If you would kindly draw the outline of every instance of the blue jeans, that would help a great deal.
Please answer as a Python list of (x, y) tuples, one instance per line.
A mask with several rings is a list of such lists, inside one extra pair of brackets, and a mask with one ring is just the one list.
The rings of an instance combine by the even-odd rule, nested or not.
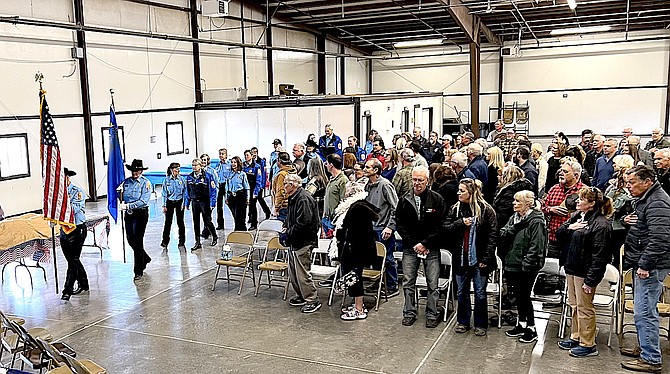
[(488, 278), (486, 274), (482, 272), (479, 267), (468, 267), (462, 269), (463, 275), (456, 275), (458, 304), (457, 313), (457, 322), (462, 325), (469, 326), (472, 312), (470, 296), (471, 282), (474, 286), (475, 301), (474, 314), (474, 327), (488, 328), (488, 313), (486, 289)]
[[(403, 270), (403, 288), (404, 298), (403, 317), (417, 317), (416, 292), (416, 282), (417, 274), (421, 259), (419, 259), (412, 248), (403, 250), (403, 258), (402, 262)], [(426, 306), (426, 319), (439, 319), (439, 313), (437, 307), (437, 302), (439, 298), (438, 284), (438, 280), (440, 272), (440, 263), (439, 250), (429, 251), (429, 253), (424, 261), (425, 274), (427, 282), (428, 292)]]
[(657, 305), (663, 288), (663, 281), (670, 272), (670, 269), (655, 269), (649, 271), (649, 277), (645, 279), (641, 279), (635, 273), (634, 280), (634, 320), (638, 334), (638, 338), (640, 343), (641, 353), (640, 358), (649, 363), (654, 364), (659, 364), (662, 362), (659, 333), (659, 314), (657, 309)]
[(386, 274), (387, 288), (390, 290), (394, 290), (398, 288), (398, 277), (397, 264), (393, 254), (396, 245), (395, 241), (395, 237), (393, 232), (387, 240), (382, 240), (381, 236), (383, 230), (374, 230), (377, 236), (377, 240), (385, 245), (386, 249), (386, 268), (385, 272)]
[(286, 208), (282, 208), (278, 210), (277, 220), (282, 221), (280, 222), (285, 222), (287, 215), (288, 209)]

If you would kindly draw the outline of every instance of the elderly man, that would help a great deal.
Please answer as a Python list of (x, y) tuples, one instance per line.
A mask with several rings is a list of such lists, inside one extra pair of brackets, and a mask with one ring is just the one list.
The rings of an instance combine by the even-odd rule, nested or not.
[(404, 148), (400, 153), (401, 169), (397, 171), (397, 172), (393, 178), (392, 182), (395, 188), (396, 193), (399, 198), (401, 198), (411, 191), (412, 187), (412, 182), (411, 175), (414, 163), (414, 152), (408, 148)]
[(307, 168), (307, 163), (309, 160), (304, 156), (306, 155), (305, 150), (305, 143), (295, 143), (293, 147), (292, 153), (294, 157), (293, 163), (297, 173), (302, 179), (307, 178), (308, 173)]
[[(425, 147), (423, 146), (429, 141), (424, 137), (422, 135), (422, 129), (419, 127), (414, 127), (413, 132), (413, 140), (418, 142), (421, 148)], [(426, 158), (428, 156), (424, 155), (422, 155)]]
[(646, 145), (644, 149), (654, 154), (658, 149), (666, 148), (670, 147), (670, 141), (664, 138), (663, 130), (659, 128), (652, 129), (651, 138), (652, 138)]
[(461, 135), (461, 143), (460, 147), (462, 148), (467, 146), (475, 141), (475, 137), (473, 133), (469, 131), (466, 132)]
[(414, 168), (412, 173), (413, 191), (400, 199), (395, 213), (398, 232), (403, 239), (403, 282), (404, 302), (402, 326), (411, 326), (417, 320), (416, 289), (416, 281), (419, 265), (423, 258), (428, 293), (426, 305), (426, 328), (435, 328), (439, 324), (440, 316), (437, 306), (437, 302), (439, 297), (438, 282), (440, 271), (440, 249), (442, 245), (440, 238), (441, 227), (445, 218), (446, 208), (442, 197), (437, 193), (428, 189), (429, 172), (427, 168), (418, 166)]
[(396, 245), (394, 233), (396, 226), (394, 214), (398, 201), (398, 196), (392, 183), (381, 176), (382, 168), (382, 164), (376, 159), (373, 158), (365, 162), (364, 171), (365, 175), (368, 179), (368, 183), (365, 186), (365, 190), (368, 194), (366, 200), (376, 207), (380, 209), (377, 222), (373, 222), (373, 228), (378, 240), (386, 246), (387, 253), (386, 258), (386, 286), (388, 292), (387, 296), (391, 297), (399, 295), (398, 286), (398, 280), (397, 265), (393, 254)]
[(301, 306), (301, 313), (314, 313), (321, 307), (316, 288), (310, 274), (311, 266), (311, 250), (318, 245), (318, 235), (319, 225), (318, 208), (313, 196), (301, 187), (301, 178), (295, 174), (290, 174), (282, 181), (288, 197), (288, 210), (286, 220), (284, 224), (285, 232), (282, 238), (284, 243), (290, 247), (288, 262), (289, 268), (289, 276), (292, 287), (297, 295), (289, 300), (290, 306)]
[[(657, 305), (663, 289), (663, 281), (670, 272), (670, 214), (670, 198), (663, 190), (655, 178), (653, 170), (645, 166), (637, 165), (626, 172), (626, 187), (637, 201), (634, 212), (624, 218), (624, 222), (631, 226), (625, 241), (624, 269), (634, 268), (634, 319), (640, 344), (639, 357), (634, 360), (621, 363), (622, 367), (629, 370), (648, 372), (662, 372), (662, 355), (659, 336), (659, 317)], [(622, 349), (622, 354), (637, 353)]]
[(467, 169), (478, 179), (482, 182), (485, 187), (488, 183), (488, 167), (482, 155), (484, 149), (478, 144), (474, 143), (467, 146), (467, 156), (468, 160)]
[(503, 139), (501, 138), (505, 137), (504, 126), (502, 120), (498, 119), (494, 124), (494, 130), (490, 132), (489, 133), (486, 139), (489, 144), (493, 144), (499, 139)]
[(324, 128), (324, 135), (319, 138), (318, 151), (320, 157), (324, 162), (328, 155), (333, 153), (338, 154), (341, 158), (343, 153), (342, 146), (342, 141), (340, 137), (334, 134), (332, 124), (326, 124)]
[(557, 243), (556, 231), (563, 223), (569, 219), (571, 213), (576, 210), (577, 193), (584, 186), (580, 179), (582, 169), (579, 163), (571, 161), (565, 161), (559, 170), (559, 183), (550, 188), (542, 203), (542, 210), (547, 218), (548, 226), (549, 240), (547, 252), (547, 257), (559, 258), (560, 253), (560, 249)]
[(614, 173), (613, 158), (616, 154), (617, 148), (617, 143), (615, 139), (608, 139), (604, 141), (603, 150), (603, 156), (597, 159), (596, 162), (591, 184), (604, 192), (608, 185), (609, 180), (611, 179)]
[(656, 169), (657, 179), (664, 191), (670, 196), (670, 149), (666, 148), (657, 151), (654, 155), (654, 165)]
[(506, 130), (506, 137), (498, 142), (497, 146), (502, 150), (506, 161), (511, 161), (513, 157), (513, 153), (514, 149), (518, 146), (518, 141), (515, 135), (514, 129), (515, 128), (511, 127)]
[(461, 152), (457, 152), (452, 155), (450, 162), (451, 167), (453, 168), (457, 175), (458, 180), (465, 178), (469, 178), (476, 179), (476, 177), (471, 170), (467, 169), (467, 164), (468, 160), (465, 154)]
[(279, 166), (279, 170), (272, 182), (272, 194), (275, 214), (280, 221), (285, 221), (287, 212), (288, 200), (288, 196), (284, 187), (284, 179), (291, 174), (298, 174), (290, 159), (288, 152), (280, 152), (277, 159), (277, 165)]
[(324, 237), (329, 238), (333, 237), (335, 210), (340, 203), (345, 197), (346, 185), (349, 180), (342, 171), (342, 159), (339, 155), (333, 154), (327, 157), (325, 167), (331, 176), (325, 190), (324, 201), (324, 215), (322, 219), (322, 222)]
[(629, 137), (633, 134), (633, 130), (632, 127), (625, 127), (622, 131), (622, 137), (625, 139)]
[(633, 136), (628, 137), (628, 145), (634, 147), (637, 151), (639, 162), (642, 162), (646, 166), (653, 169), (654, 163), (652, 154), (648, 151), (641, 149), (640, 144), (640, 137), (635, 135), (631, 135)]

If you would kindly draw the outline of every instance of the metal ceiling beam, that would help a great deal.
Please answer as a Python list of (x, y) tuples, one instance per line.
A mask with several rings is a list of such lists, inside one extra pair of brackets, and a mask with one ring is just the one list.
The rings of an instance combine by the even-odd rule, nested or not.
[[(297, 21), (308, 24), (316, 23), (325, 21), (333, 23), (347, 23), (351, 21), (363, 21), (373, 19), (379, 20), (380, 18), (399, 17), (411, 17), (413, 12), (402, 9), (391, 10), (389, 9), (381, 9), (377, 11), (373, 10), (366, 10), (353, 13), (347, 13), (345, 17), (342, 17), (341, 14), (336, 14), (330, 13), (325, 17), (321, 17), (315, 16), (315, 18), (304, 17), (292, 17)], [(425, 11), (425, 14), (443, 14), (443, 9), (433, 9)], [(352, 16), (355, 14), (362, 14), (362, 16)], [(443, 17), (434, 17), (432, 18), (439, 19)]]
[(501, 45), (500, 41), (496, 35), (484, 24), (483, 24), (478, 16), (470, 13), (470, 9), (460, 0), (436, 0), (438, 1), (446, 6), (449, 13), (456, 22), (467, 35), (471, 41), (479, 43), (479, 34), (483, 33), (486, 38), (489, 42), (497, 45)]

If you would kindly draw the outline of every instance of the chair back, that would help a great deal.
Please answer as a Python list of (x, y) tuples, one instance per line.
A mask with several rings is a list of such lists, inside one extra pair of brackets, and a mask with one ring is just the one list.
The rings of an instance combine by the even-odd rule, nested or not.
[(62, 355), (61, 352), (48, 342), (38, 337), (35, 339), (38, 344), (43, 352), (45, 352), (48, 357), (52, 360), (58, 363), (66, 363), (65, 359)]
[(619, 280), (619, 272), (616, 267), (610, 264), (607, 264), (606, 269), (603, 280), (608, 282), (611, 284), (618, 284)]
[(65, 360), (65, 362), (68, 367), (75, 374), (94, 374), (90, 371), (83, 365), (77, 360), (73, 357), (67, 354), (63, 353), (62, 356)]
[(312, 252), (315, 253), (322, 253), (326, 254), (328, 253), (330, 244), (332, 240), (337, 240), (334, 238), (330, 239), (318, 239), (318, 243), (317, 247), (314, 248)]
[(445, 279), (452, 279), (453, 270), (452, 261), (452, 253), (445, 249), (441, 249), (440, 252), (440, 262), (441, 268), (449, 267), (448, 268), (448, 273)]
[(277, 261), (283, 251), (285, 260), (287, 257), (286, 251), (290, 249), (289, 248), (282, 246), (279, 240), (279, 237), (276, 236), (271, 238), (268, 242), (264, 251), (262, 260), (263, 262), (268, 261), (268, 255), (271, 251), (275, 251), (274, 257), (272, 257), (274, 261)]
[(539, 273), (549, 274), (554, 275), (562, 275), (561, 271), (560, 270), (559, 260), (555, 258), (551, 258), (547, 257), (549, 258), (545, 258), (545, 262), (543, 267), (540, 269)]
[(386, 256), (386, 248), (384, 244), (380, 242), (377, 241), (376, 244), (376, 248), (377, 256), (385, 258)]
[(252, 246), (254, 242), (254, 237), (250, 232), (244, 231), (234, 231), (229, 233), (226, 239), (226, 244), (239, 244), (243, 245)]
[(289, 248), (282, 245), (281, 244), (279, 240), (279, 237), (273, 237), (268, 241), (267, 248), (269, 250), (288, 250)]
[(281, 232), (283, 229), (283, 222), (280, 221), (275, 219), (269, 219), (262, 221), (258, 226), (257, 231), (270, 231)]

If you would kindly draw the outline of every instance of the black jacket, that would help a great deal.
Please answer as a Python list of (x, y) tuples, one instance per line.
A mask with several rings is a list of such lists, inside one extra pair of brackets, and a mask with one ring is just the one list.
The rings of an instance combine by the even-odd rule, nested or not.
[(307, 191), (300, 187), (297, 191), (288, 198), (287, 217), (284, 224), (288, 238), (288, 243), (294, 249), (298, 249), (308, 245), (316, 246), (318, 242), (318, 233), (320, 222), (317, 204), (313, 197)]
[(603, 279), (607, 265), (612, 259), (612, 249), (609, 243), (612, 229), (611, 222), (604, 216), (598, 212), (592, 211), (588, 212), (585, 217), (587, 224), (585, 228), (578, 230), (568, 230), (569, 225), (578, 221), (582, 215), (580, 211), (573, 213), (570, 219), (560, 226), (556, 233), (558, 244), (563, 251), (564, 267), (566, 274), (584, 278), (584, 283), (591, 287), (596, 287)]
[(497, 215), (498, 223), (498, 227), (502, 227), (507, 223), (514, 212), (513, 209), (514, 195), (518, 192), (524, 190), (532, 191), (533, 185), (529, 180), (524, 178), (519, 180), (515, 181), (504, 187), (498, 192), (493, 201), (493, 206)]
[(637, 223), (631, 227), (625, 241), (625, 258), (624, 262), (626, 269), (639, 267), (644, 270), (663, 269), (670, 269), (670, 197), (664, 192), (659, 183), (655, 182), (645, 194), (637, 200), (635, 209), (638, 219)]
[(432, 251), (439, 251), (443, 246), (443, 241), (441, 241), (440, 229), (444, 221), (446, 211), (446, 207), (442, 198), (439, 194), (426, 188), (422, 201), (422, 205), (419, 213), (416, 206), (413, 191), (407, 194), (399, 200), (395, 213), (396, 223), (396, 229), (402, 238), (403, 248), (406, 249), (412, 248), (420, 242), (427, 248)]
[(375, 264), (377, 256), (376, 251), (376, 235), (373, 229), (373, 224), (378, 218), (379, 209), (365, 200), (360, 200), (353, 203), (348, 209), (343, 222), (342, 227), (337, 229), (336, 234), (338, 249), (338, 257), (342, 265), (345, 272), (352, 269), (364, 267)]
[(533, 187), (531, 191), (535, 193), (536, 196), (538, 196), (538, 172), (535, 166), (531, 163), (530, 159), (521, 166), (519, 166), (524, 172), (526, 179), (530, 181)]
[(444, 183), (440, 185), (433, 184), (432, 190), (440, 194), (444, 201), (445, 206), (447, 209), (458, 201), (457, 191), (458, 193), (458, 181), (452, 180)]
[(548, 233), (544, 214), (540, 211), (536, 210), (532, 210), (528, 215), (515, 224), (513, 216), (509, 220), (507, 224), (500, 230), (500, 239), (498, 249), (498, 253), (505, 256), (505, 271), (537, 273), (544, 265), (545, 254), (548, 242)]
[(497, 191), (499, 182), (498, 179), (498, 169), (493, 165), (488, 165), (487, 174), (488, 183), (483, 187), (483, 194), (485, 199), (489, 204), (493, 204), (493, 201)]
[[(495, 254), (498, 236), (498, 228), (496, 214), (492, 207), (486, 203), (481, 206), (481, 215), (476, 225), (476, 239), (475, 243), (478, 262), (486, 264), (485, 273), (493, 271), (497, 268), (497, 264)], [(454, 267), (456, 274), (461, 274), (462, 269), (460, 264), (463, 250), (462, 246), (464, 238), (466, 226), (463, 222), (463, 218), (472, 217), (473, 215), (468, 204), (457, 204), (451, 207), (446, 219), (443, 229), (443, 233), (445, 234), (444, 241), (447, 245), (447, 249), (452, 253)]]

